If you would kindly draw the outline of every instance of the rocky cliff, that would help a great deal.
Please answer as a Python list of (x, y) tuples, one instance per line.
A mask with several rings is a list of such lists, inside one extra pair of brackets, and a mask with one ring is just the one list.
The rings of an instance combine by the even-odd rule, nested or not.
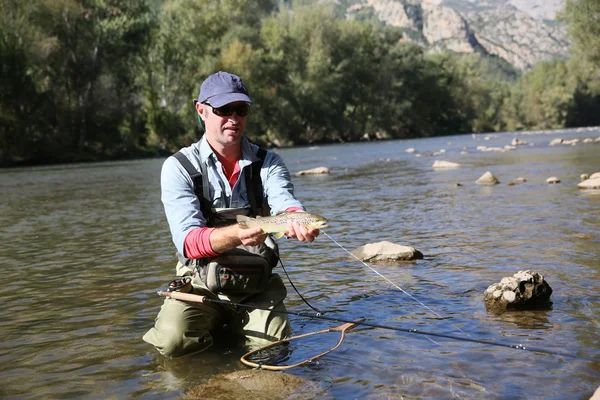
[(431, 51), (451, 51), (461, 53), (467, 53), (478, 51), (500, 57), (520, 70), (527, 70), (540, 61), (566, 58), (569, 46), (566, 27), (554, 20), (556, 12), (562, 7), (562, 0), (356, 0), (350, 2), (347, 12), (349, 18), (369, 10), (385, 24), (405, 28), (405, 40), (414, 42), (426, 47)]

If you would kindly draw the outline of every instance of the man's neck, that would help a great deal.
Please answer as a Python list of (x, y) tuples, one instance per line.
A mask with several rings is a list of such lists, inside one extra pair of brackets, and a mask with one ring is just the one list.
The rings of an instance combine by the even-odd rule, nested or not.
[(208, 142), (213, 151), (221, 161), (226, 160), (231, 163), (232, 162), (240, 160), (242, 158), (242, 154), (241, 143), (236, 145), (230, 146), (223, 146), (218, 144), (212, 143), (209, 140)]

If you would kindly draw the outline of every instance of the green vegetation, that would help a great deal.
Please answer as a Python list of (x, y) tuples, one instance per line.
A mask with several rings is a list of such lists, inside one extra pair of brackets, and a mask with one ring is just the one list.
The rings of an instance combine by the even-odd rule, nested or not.
[(353, 141), (369, 138), (402, 138), (503, 130), (556, 128), (600, 124), (600, 23), (600, 4), (595, 0), (568, 0), (563, 17), (569, 24), (575, 48), (571, 60), (540, 64), (522, 75), (500, 60), (480, 55), (428, 54), (416, 44), (402, 43), (402, 30), (379, 24), (371, 14), (349, 21), (334, 5), (270, 0), (29, 0), (0, 0), (0, 165), (29, 164), (112, 159), (167, 154), (197, 140), (202, 133), (196, 123), (192, 102), (204, 77), (221, 69), (240, 74), (248, 85), (255, 103), (247, 133), (251, 140), (271, 147), (320, 142)]

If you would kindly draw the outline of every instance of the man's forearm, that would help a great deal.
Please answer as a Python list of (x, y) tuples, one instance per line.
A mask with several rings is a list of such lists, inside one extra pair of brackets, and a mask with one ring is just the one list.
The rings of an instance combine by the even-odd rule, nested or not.
[(242, 244), (241, 240), (238, 236), (238, 228), (239, 230), (237, 223), (229, 226), (217, 228), (212, 231), (210, 235), (210, 244), (213, 251), (217, 253), (222, 253), (228, 250), (230, 250)]

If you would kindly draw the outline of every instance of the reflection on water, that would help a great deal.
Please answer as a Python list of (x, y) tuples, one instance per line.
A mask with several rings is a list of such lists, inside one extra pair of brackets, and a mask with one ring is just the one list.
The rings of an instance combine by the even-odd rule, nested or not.
[[(506, 153), (478, 153), (477, 145), (500, 146), (510, 143), (514, 135), (504, 134), (485, 141), (467, 136), (279, 150), (292, 172), (324, 165), (333, 171), (327, 176), (293, 178), (298, 196), (310, 210), (331, 220), (327, 233), (347, 250), (382, 240), (413, 246), (427, 256), (422, 260), (398, 264), (379, 264), (373, 267), (414, 298), (393, 287), (323, 235), (312, 245), (280, 240), (283, 262), (300, 292), (327, 316), (351, 319), (366, 316), (370, 322), (486, 340), (500, 341), (597, 358), (600, 352), (600, 261), (600, 195), (576, 189), (580, 174), (600, 171), (597, 145), (547, 147), (554, 135), (526, 136), (531, 145)], [(155, 293), (173, 278), (175, 254), (160, 202), (159, 176), (162, 159), (140, 161), (0, 170), (0, 263), (2, 267), (1, 360), (2, 397), (16, 396), (21, 398), (112, 397), (175, 398), (214, 375), (244, 368), (238, 360), (244, 350), (225, 338), (208, 352), (166, 360), (140, 338), (152, 324), (162, 301)], [(600, 382), (600, 363), (444, 339), (371, 328), (353, 329), (340, 348), (321, 359), (319, 363), (289, 371), (321, 384), (317, 398), (588, 398)], [(550, 310), (488, 314), (483, 303), (483, 291), (491, 284), (526, 268), (542, 273), (554, 291)], [(337, 324), (291, 316), (295, 335), (330, 328)], [(314, 344), (291, 346), (285, 362), (295, 362), (320, 352)], [(495, 187), (479, 187), (473, 182), (489, 169), (503, 182)], [(291, 311), (311, 313), (290, 287), (287, 305)], [(430, 167), (436, 159), (463, 163), (459, 169), (435, 171)], [(404, 153), (409, 146), (424, 154), (446, 149), (442, 158)], [(563, 183), (549, 186), (544, 179), (557, 175)], [(507, 186), (520, 175), (528, 179), (523, 185)]]

